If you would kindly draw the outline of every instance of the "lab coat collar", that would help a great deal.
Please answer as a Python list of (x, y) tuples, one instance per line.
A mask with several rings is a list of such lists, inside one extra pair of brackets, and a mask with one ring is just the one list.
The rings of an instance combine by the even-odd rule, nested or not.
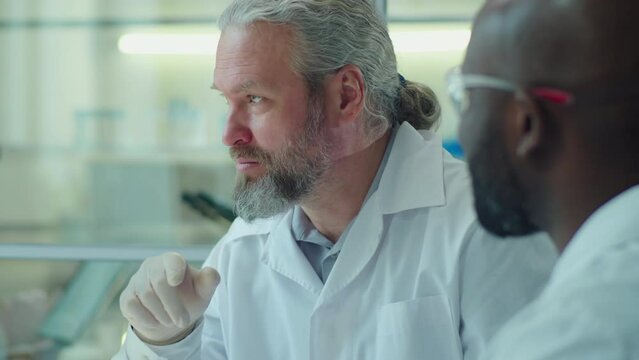
[(327, 302), (351, 283), (361, 274), (374, 256), (383, 238), (385, 216), (412, 209), (445, 205), (443, 173), (443, 151), (441, 141), (433, 132), (419, 132), (406, 122), (398, 130), (378, 187), (370, 196), (352, 223), (339, 256), (322, 290), (318, 306)]
[(377, 190), (372, 193), (353, 222), (336, 263), (325, 284), (323, 284), (299, 248), (291, 232), (293, 209), (289, 210), (280, 220), (273, 223), (261, 260), (275, 271), (297, 283), (314, 294), (319, 294), (318, 306), (325, 303), (351, 283), (363, 270), (373, 257), (381, 241), (384, 228), (384, 216), (412, 209), (444, 205), (443, 154), (441, 141), (437, 135), (429, 131), (419, 132), (406, 122), (399, 127)]
[(317, 307), (329, 302), (336, 295), (353, 282), (369, 263), (376, 252), (381, 242), (384, 227), (383, 224), (384, 219), (379, 207), (379, 198), (377, 193), (373, 193), (369, 199), (364, 205), (350, 227), (349, 232), (343, 242), (342, 249), (332, 270), (325, 283), (316, 306)]
[(443, 164), (443, 151), (441, 137), (430, 131), (418, 131), (405, 121), (399, 128), (385, 169), (381, 178), (378, 190), (380, 207), (383, 214), (390, 214), (412, 209), (427, 207), (440, 206), (445, 204)]
[(592, 214), (577, 231), (556, 264), (550, 284), (562, 284), (561, 279), (581, 272), (583, 268), (592, 264), (595, 259), (611, 249), (624, 246), (636, 240), (639, 229), (636, 219), (636, 215), (639, 211), (639, 184), (626, 190), (603, 205)]

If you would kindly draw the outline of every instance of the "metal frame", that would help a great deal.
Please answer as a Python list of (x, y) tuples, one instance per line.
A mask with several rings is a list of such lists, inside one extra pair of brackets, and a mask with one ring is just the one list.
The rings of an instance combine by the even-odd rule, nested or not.
[(89, 245), (84, 246), (64, 245), (34, 244), (0, 244), (0, 260), (42, 260), (65, 261), (142, 261), (148, 257), (162, 254), (166, 252), (177, 252), (181, 254), (189, 261), (200, 262), (206, 260), (213, 246), (186, 246), (178, 247), (160, 246), (156, 247), (144, 246), (111, 246)]

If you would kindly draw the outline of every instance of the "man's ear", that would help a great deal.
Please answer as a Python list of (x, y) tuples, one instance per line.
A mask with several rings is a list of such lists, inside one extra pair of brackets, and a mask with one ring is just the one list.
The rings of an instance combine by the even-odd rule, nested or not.
[(522, 158), (527, 158), (542, 148), (549, 135), (545, 117), (538, 105), (528, 97), (521, 96), (517, 96), (515, 102), (515, 113), (509, 126), (515, 152), (516, 156)]
[(362, 72), (357, 66), (349, 64), (341, 68), (334, 74), (328, 77), (325, 86), (326, 91), (325, 98), (326, 115), (331, 121), (333, 127), (340, 127), (343, 125), (351, 123), (359, 117), (363, 110), (365, 101), (364, 100), (365, 91), (364, 78)]

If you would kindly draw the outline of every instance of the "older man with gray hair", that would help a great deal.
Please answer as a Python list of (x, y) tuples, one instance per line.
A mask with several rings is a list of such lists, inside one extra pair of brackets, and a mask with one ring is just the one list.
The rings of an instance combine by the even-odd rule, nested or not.
[(293, 0), (273, 1), (237, 0), (220, 18), (222, 33), (218, 47), (213, 87), (228, 100), (229, 114), (223, 139), (237, 165), (236, 210), (239, 216), (225, 237), (216, 245), (201, 271), (190, 267), (180, 255), (172, 253), (145, 260), (120, 297), (121, 310), (130, 323), (127, 340), (116, 359), (322, 359), (475, 359), (495, 330), (540, 291), (555, 260), (555, 251), (547, 238), (515, 243), (495, 241), (479, 228), (472, 207), (472, 195), (464, 165), (442, 149), (441, 139), (431, 131), (437, 125), (440, 109), (432, 90), (398, 76), (395, 54), (385, 25), (368, 2), (361, 0)]

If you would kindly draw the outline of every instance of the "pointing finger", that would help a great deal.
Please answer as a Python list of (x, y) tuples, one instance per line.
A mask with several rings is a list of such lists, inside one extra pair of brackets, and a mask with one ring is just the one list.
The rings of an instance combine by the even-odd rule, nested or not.
[(162, 255), (162, 259), (165, 271), (168, 284), (173, 287), (180, 285), (184, 279), (187, 266), (186, 260), (178, 253), (171, 252)]

